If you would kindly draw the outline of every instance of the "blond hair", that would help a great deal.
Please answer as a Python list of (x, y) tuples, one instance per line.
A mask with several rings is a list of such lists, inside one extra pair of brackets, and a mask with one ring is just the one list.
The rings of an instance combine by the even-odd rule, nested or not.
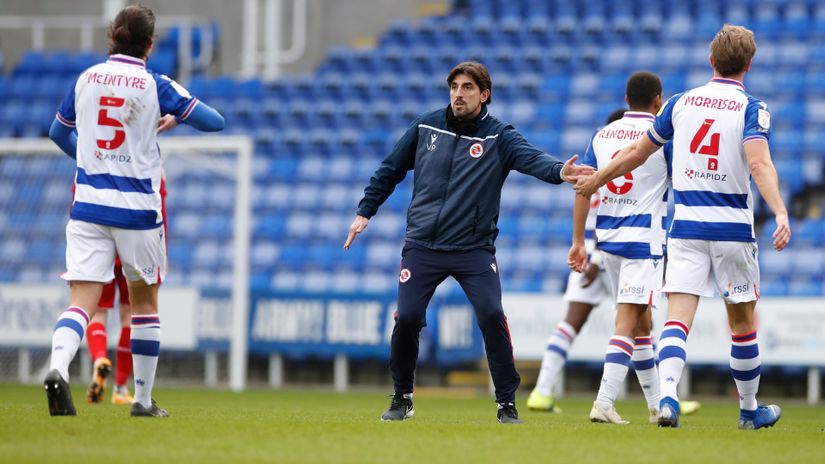
[(714, 68), (723, 77), (732, 76), (740, 73), (746, 69), (756, 52), (756, 46), (753, 32), (745, 27), (725, 24), (721, 30), (717, 33), (710, 45), (710, 50)]

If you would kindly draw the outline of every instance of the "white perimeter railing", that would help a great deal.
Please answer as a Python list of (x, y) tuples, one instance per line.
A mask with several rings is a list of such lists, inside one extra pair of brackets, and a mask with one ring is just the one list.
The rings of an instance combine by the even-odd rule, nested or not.
[[(252, 162), (254, 152), (252, 140), (247, 136), (203, 136), (185, 137), (161, 137), (158, 141), (163, 156), (194, 154), (208, 152), (233, 152), (238, 154), (234, 172), (220, 172), (236, 179), (235, 205), (233, 219), (233, 259), (232, 266), (233, 278), (231, 294), (232, 318), (232, 328), (230, 337), (229, 374), (229, 388), (234, 391), (242, 391), (246, 388), (247, 378), (248, 350), (249, 291), (251, 214)], [(64, 156), (51, 140), (43, 138), (26, 139), (0, 138), (0, 155), (15, 154)]]
[[(93, 51), (95, 37), (109, 27), (110, 19), (103, 16), (62, 15), (50, 16), (16, 15), (0, 15), (0, 29), (21, 30), (31, 30), (31, 48), (40, 51), (46, 49), (46, 30), (77, 30), (80, 36), (80, 48), (84, 51)], [(213, 45), (212, 28), (210, 23), (206, 19), (192, 16), (171, 16), (167, 15), (157, 18), (156, 26), (162, 30), (176, 26), (180, 28), (180, 34), (178, 38), (178, 55), (179, 63), (177, 80), (187, 85), (190, 79), (194, 68), (206, 68), (212, 62), (215, 52)], [(199, 27), (201, 35), (201, 43), (200, 52), (197, 57), (192, 58), (192, 32), (195, 27)]]
[[(243, 46), (241, 75), (248, 78), (263, 74), (264, 79), (271, 80), (279, 78), (281, 65), (294, 63), (301, 59), (305, 53), (307, 40), (307, 0), (292, 0), (292, 16), (291, 21), (283, 17), (283, 0), (249, 0), (244, 0), (243, 39)], [(286, 20), (291, 26), (292, 34), (290, 48), (282, 50), (281, 37), (282, 25), (287, 24)], [(261, 16), (258, 12), (263, 1), (263, 38), (259, 31)], [(263, 39), (263, 50), (259, 42)]]

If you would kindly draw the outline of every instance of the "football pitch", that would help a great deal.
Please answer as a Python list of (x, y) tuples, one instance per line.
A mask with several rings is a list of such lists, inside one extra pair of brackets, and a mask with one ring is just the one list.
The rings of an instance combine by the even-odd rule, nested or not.
[(253, 390), (242, 394), (202, 389), (157, 389), (158, 404), (170, 410), (169, 419), (129, 418), (127, 407), (104, 404), (92, 406), (85, 404), (82, 387), (72, 389), (79, 417), (49, 417), (43, 390), (37, 386), (0, 385), (0, 463), (175, 462), (179, 464), (233, 462), (306, 463), (515, 463), (660, 462), (708, 464), (721, 461), (781, 463), (825, 462), (825, 409), (784, 401), (782, 419), (775, 428), (755, 431), (736, 430), (737, 406), (734, 401), (705, 403), (697, 414), (684, 418), (682, 429), (660, 429), (648, 423), (643, 400), (623, 401), (617, 407), (631, 425), (617, 426), (590, 423), (587, 418), (592, 399), (562, 399), (563, 415), (528, 412), (520, 397), (520, 413), (526, 424), (506, 427), (495, 422), (495, 404), (487, 397), (418, 393), (415, 398), (416, 418), (402, 423), (382, 423), (377, 419), (389, 403), (389, 398), (378, 392), (337, 393), (311, 390)]

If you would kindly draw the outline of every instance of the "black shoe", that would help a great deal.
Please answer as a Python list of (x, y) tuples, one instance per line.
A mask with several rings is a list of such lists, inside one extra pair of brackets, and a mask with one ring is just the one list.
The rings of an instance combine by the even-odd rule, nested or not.
[(392, 396), (391, 404), (389, 408), (381, 417), (381, 421), (402, 421), (414, 417), (413, 403), (411, 395), (408, 397), (402, 394), (397, 394), (397, 393)]
[(514, 403), (498, 403), (498, 407), (497, 416), (498, 422), (504, 424), (523, 424), (523, 421), (519, 419), (519, 415)]
[(131, 410), (131, 417), (169, 417), (169, 414), (167, 410), (159, 407), (153, 398), (151, 407), (145, 407), (138, 402), (133, 403)]
[(72, 399), (68, 383), (62, 377), (56, 369), (52, 369), (46, 376), (44, 380), (44, 386), (46, 393), (48, 402), (49, 410), (51, 416), (76, 416), (76, 411)]

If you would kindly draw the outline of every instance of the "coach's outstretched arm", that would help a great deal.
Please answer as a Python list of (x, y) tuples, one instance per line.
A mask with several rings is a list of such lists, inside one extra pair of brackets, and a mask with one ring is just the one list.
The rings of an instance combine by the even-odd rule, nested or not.
[(508, 126), (501, 136), (502, 147), (500, 151), (503, 158), (503, 164), (508, 171), (514, 169), (520, 172), (537, 178), (543, 181), (554, 184), (560, 184), (564, 182), (575, 183), (580, 176), (592, 174), (595, 170), (589, 166), (578, 165), (574, 164), (578, 159), (578, 155), (574, 155), (565, 162), (563, 162), (533, 146), (518, 132), (512, 126)]
[(370, 218), (375, 215), (379, 207), (392, 193), (397, 185), (405, 178), (408, 171), (414, 168), (417, 144), (419, 119), (416, 119), (398, 141), (392, 151), (383, 161), (371, 178), (369, 183), (365, 190), (364, 196), (359, 203), (355, 219), (349, 229), (348, 236), (344, 244), (344, 249), (349, 249), (356, 236), (364, 230), (368, 225)]
[(791, 235), (787, 210), (779, 192), (777, 171), (771, 159), (768, 143), (763, 139), (752, 139), (744, 143), (743, 147), (752, 177), (760, 193), (775, 216), (776, 228), (773, 234), (773, 247), (778, 251), (783, 250), (789, 242)]
[(67, 126), (56, 117), (51, 124), (49, 131), (49, 138), (67, 155), (73, 159), (76, 159), (77, 143), (77, 133), (75, 128)]

